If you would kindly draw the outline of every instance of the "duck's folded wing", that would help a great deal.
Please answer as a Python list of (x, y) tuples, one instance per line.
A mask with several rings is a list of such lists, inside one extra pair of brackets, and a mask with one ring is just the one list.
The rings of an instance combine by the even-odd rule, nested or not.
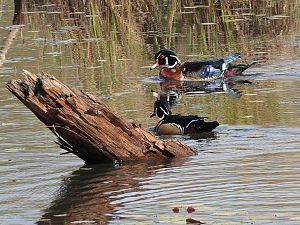
[(187, 116), (173, 115), (169, 117), (162, 123), (164, 123), (175, 124), (185, 130), (186, 133), (189, 133), (189, 131), (200, 132), (207, 132), (211, 131), (218, 126), (219, 126), (219, 123), (217, 121), (209, 122), (205, 122), (203, 117), (193, 116)]
[(200, 70), (205, 66), (210, 65), (214, 67), (215, 69), (219, 69), (224, 71), (228, 67), (230, 63), (237, 59), (241, 57), (239, 53), (235, 53), (235, 54), (229, 56), (222, 59), (205, 60), (201, 60), (197, 61), (186, 62), (181, 65), (181, 67), (185, 74), (186, 73), (195, 72)]
[(191, 128), (193, 128), (197, 130), (197, 132), (207, 132), (211, 131), (217, 127), (218, 125), (219, 127), (219, 123), (217, 121), (207, 122), (206, 122), (201, 118), (197, 120), (195, 120), (189, 121), (191, 122), (187, 125), (186, 129)]
[(204, 60), (200, 61), (186, 62), (181, 65), (181, 68), (184, 74), (197, 72), (201, 70), (206, 66), (211, 65), (215, 68), (217, 69), (221, 69), (222, 68), (222, 64), (224, 63), (223, 59), (219, 59), (221, 60)]
[(183, 127), (186, 127), (191, 126), (195, 123), (200, 123), (204, 122), (204, 118), (203, 118), (196, 116), (187, 116), (175, 115), (171, 115), (173, 116), (169, 116), (165, 121), (165, 122), (170, 123), (175, 123)]

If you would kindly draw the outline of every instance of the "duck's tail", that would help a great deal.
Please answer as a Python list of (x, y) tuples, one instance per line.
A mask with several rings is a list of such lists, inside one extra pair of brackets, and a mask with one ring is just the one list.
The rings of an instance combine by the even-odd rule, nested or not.
[(253, 61), (255, 62), (252, 62), (248, 64), (232, 64), (228, 65), (227, 71), (224, 73), (224, 77), (229, 77), (235, 75), (233, 76), (241, 75), (245, 70), (258, 63), (259, 62)]
[(200, 126), (196, 128), (198, 133), (203, 132), (209, 132), (213, 130), (214, 129), (219, 126), (219, 123), (217, 121), (214, 121), (210, 122), (205, 122)]
[(229, 56), (223, 59), (224, 63), (223, 61), (222, 67), (222, 71), (225, 71), (228, 67), (231, 62), (241, 57), (240, 53), (236, 53), (234, 54)]
[(255, 61), (253, 61), (253, 62), (245, 64), (233, 64), (229, 65), (228, 69), (233, 68), (239, 68), (243, 70), (243, 71), (254, 65), (255, 65), (259, 62)]
[(209, 132), (213, 130), (214, 129), (219, 126), (219, 123), (216, 121), (208, 122), (204, 121), (204, 118), (198, 117), (198, 119), (193, 120), (186, 126), (186, 130), (190, 129), (188, 128), (196, 129), (197, 133), (205, 132)]

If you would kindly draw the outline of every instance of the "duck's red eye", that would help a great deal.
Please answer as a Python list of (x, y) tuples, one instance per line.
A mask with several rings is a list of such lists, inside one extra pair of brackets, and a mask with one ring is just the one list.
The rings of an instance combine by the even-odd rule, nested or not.
[(161, 60), (162, 59), (166, 57), (164, 55), (160, 55)]

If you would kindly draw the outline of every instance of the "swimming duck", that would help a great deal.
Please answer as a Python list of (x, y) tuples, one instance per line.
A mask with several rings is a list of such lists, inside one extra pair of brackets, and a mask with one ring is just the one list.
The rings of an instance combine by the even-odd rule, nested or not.
[(151, 66), (151, 70), (157, 67), (162, 66), (159, 75), (162, 78), (170, 79), (175, 80), (183, 80), (190, 79), (200, 81), (210, 81), (218, 79), (224, 77), (230, 77), (242, 74), (243, 71), (247, 69), (251, 66), (257, 62), (255, 62), (248, 64), (230, 64), (235, 60), (241, 57), (239, 53), (234, 54), (222, 59), (206, 60), (187, 62), (181, 63), (176, 53), (167, 49), (163, 49), (155, 53), (155, 64)]
[(192, 115), (186, 116), (176, 115), (172, 115), (170, 105), (166, 98), (160, 96), (157, 92), (152, 92), (156, 99), (154, 106), (154, 112), (150, 117), (158, 116), (161, 119), (155, 127), (155, 132), (161, 135), (174, 135), (191, 134), (195, 134), (205, 132), (210, 132), (220, 124), (216, 121), (208, 122), (203, 121), (207, 117), (201, 117)]

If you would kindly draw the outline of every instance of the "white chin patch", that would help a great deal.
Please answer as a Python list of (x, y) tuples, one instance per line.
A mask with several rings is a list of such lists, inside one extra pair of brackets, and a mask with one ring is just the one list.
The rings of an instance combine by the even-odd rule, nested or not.
[(168, 65), (167, 68), (173, 68), (179, 63), (176, 62), (172, 65)]

